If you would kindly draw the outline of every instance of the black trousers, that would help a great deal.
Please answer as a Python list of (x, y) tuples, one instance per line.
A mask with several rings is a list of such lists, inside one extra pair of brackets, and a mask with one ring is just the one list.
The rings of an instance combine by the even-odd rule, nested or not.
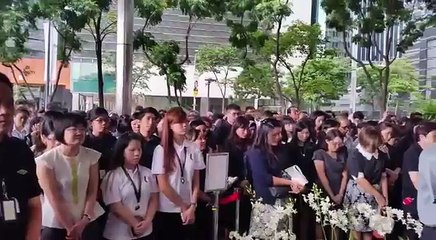
[(171, 213), (157, 212), (154, 219), (153, 224), (153, 231), (155, 240), (173, 240), (171, 239), (178, 240), (194, 240), (193, 233), (193, 225), (183, 225), (180, 213)]
[[(65, 229), (51, 228), (47, 227), (43, 227), (41, 233), (41, 240), (65, 240), (67, 236), (67, 230)], [(86, 226), (82, 234), (82, 240), (92, 240), (101, 239), (101, 237), (99, 234), (99, 225), (98, 221), (93, 221)]]
[(436, 227), (432, 227), (424, 226), (423, 229), (422, 235), (420, 239), (421, 240), (435, 240), (436, 238)]

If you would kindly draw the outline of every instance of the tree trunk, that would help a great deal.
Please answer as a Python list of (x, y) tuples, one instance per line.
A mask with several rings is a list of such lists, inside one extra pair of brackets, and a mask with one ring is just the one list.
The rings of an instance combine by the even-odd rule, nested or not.
[(64, 64), (62, 63), (60, 63), (57, 73), (56, 78), (57, 76), (54, 88), (52, 94), (50, 98), (50, 103), (53, 102), (54, 98), (58, 88), (59, 82), (61, 75), (62, 69), (64, 68)]
[(387, 110), (388, 96), (388, 85), (390, 73), (390, 66), (388, 65), (387, 64), (383, 74), (380, 75), (380, 80), (382, 83), (382, 91), (381, 112), (383, 113)]
[(181, 103), (177, 93), (177, 89), (178, 90), (175, 84), (174, 83), (173, 87), (175, 94), (175, 98), (177, 103), (179, 107), (181, 107)]
[(167, 95), (168, 103), (170, 106), (172, 102), (171, 97), (171, 93), (170, 84), (167, 78), (166, 82), (167, 90)]
[(98, 91), (99, 107), (105, 108), (104, 107), (104, 84), (102, 60), (102, 42), (100, 39), (101, 36), (100, 35), (98, 31), (97, 33), (97, 40), (95, 43), (95, 47), (97, 62), (97, 73), (98, 87)]
[(227, 84), (224, 84), (224, 87), (222, 99), (222, 113), (226, 112), (225, 111), (225, 102), (226, 98)]

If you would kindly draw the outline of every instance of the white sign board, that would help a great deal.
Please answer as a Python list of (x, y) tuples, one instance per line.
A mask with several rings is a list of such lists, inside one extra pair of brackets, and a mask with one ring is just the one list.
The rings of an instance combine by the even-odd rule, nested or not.
[(219, 191), (227, 189), (228, 167), (229, 159), (229, 153), (211, 153), (206, 155), (206, 171), (205, 188), (205, 192)]

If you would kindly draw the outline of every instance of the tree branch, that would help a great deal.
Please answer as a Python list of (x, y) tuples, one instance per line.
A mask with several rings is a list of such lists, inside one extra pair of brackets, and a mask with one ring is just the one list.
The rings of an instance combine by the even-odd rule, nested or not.
[[(56, 91), (57, 91), (60, 79), (62, 70), (64, 67), (64, 61), (62, 61), (58, 69), (57, 74), (57, 78), (55, 84), (55, 86), (53, 90), (52, 94), (50, 98), (50, 102), (53, 102)], [(70, 47), (68, 54), (67, 53), (66, 58), (70, 58), (71, 54), (73, 49), (71, 48)]]
[(105, 27), (101, 32), (102, 34), (106, 34), (106, 31), (112, 32), (114, 31), (109, 31), (109, 30), (113, 25), (117, 23), (115, 20), (114, 22), (112, 22)]
[[(14, 70), (12, 66), (9, 64), (2, 63), (2, 65), (10, 69), (15, 83), (16, 83), (17, 86), (19, 86), (19, 83)], [(21, 90), (19, 90), (20, 93), (25, 100), (27, 100), (27, 98)]]
[(180, 65), (183, 65), (189, 58), (189, 39), (191, 31), (195, 25), (198, 19), (198, 17), (192, 24), (192, 15), (189, 16), (189, 21), (188, 26), (185, 37), (185, 54), (186, 54), (184, 59), (180, 62)]
[(27, 89), (31, 96), (34, 101), (36, 99), (34, 95), (32, 90), (31, 90), (30, 86), (27, 81), (25, 73), (14, 63), (13, 62), (12, 66), (19, 71), (22, 77)]
[(96, 36), (93, 30), (91, 29), (93, 29), (89, 23), (89, 21), (87, 24), (88, 28), (85, 28), (92, 36), (93, 37), (95, 41), (97, 41)]
[(342, 32), (344, 45), (344, 49), (347, 55), (361, 67), (362, 67), (363, 70), (368, 78), (372, 80), (371, 75), (368, 70), (366, 66), (365, 65), (362, 61), (357, 59), (350, 51), (348, 47), (346, 39), (345, 32)]
[(222, 89), (221, 84), (219, 81), (219, 79), (216, 73), (214, 72), (216, 71), (212, 71), (215, 77), (216, 81), (215, 82), (217, 83), (217, 87), (218, 86), (220, 91), (223, 98), (225, 97)]

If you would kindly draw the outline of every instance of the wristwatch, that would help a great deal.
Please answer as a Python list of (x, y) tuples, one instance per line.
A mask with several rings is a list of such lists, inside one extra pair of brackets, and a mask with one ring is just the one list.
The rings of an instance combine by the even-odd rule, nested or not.
[(190, 206), (193, 206), (195, 209), (197, 207), (197, 203), (191, 203)]

